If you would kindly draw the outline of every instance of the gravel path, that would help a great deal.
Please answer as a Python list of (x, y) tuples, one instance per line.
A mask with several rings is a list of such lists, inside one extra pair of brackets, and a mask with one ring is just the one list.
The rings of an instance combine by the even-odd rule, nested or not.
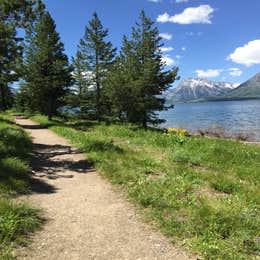
[(112, 185), (98, 175), (88, 164), (83, 155), (63, 138), (58, 136), (49, 130), (28, 119), (17, 117), (16, 122), (27, 130), (33, 138), (34, 148), (33, 168), (35, 176), (35, 180), (32, 189), (33, 193), (24, 199), (43, 209), (46, 222), (42, 230), (37, 232), (33, 237), (29, 247), (17, 250), (18, 259), (45, 259), (52, 260), (96, 259), (112, 260), (121, 259), (190, 259), (185, 253), (173, 247), (165, 237), (155, 231), (148, 225), (143, 222), (134, 209)]

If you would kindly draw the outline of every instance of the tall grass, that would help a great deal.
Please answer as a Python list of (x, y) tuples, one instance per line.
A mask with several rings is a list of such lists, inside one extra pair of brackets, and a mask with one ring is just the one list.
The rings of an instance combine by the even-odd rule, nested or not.
[(260, 146), (248, 145), (236, 141), (198, 137), (184, 137), (181, 141), (173, 135), (164, 135), (161, 131), (150, 130), (146, 131), (131, 125), (98, 125), (93, 122), (75, 121), (65, 122), (57, 121), (47, 122), (45, 117), (37, 116), (33, 119), (48, 125), (52, 130), (68, 139), (84, 152), (89, 160), (93, 162), (96, 168), (113, 183), (122, 185), (133, 202), (138, 204), (145, 209), (145, 214), (167, 235), (171, 237), (173, 241), (206, 259), (253, 259), (259, 256), (260, 250), (260, 220), (259, 215), (260, 195), (259, 190)]
[(18, 195), (30, 192), (29, 191), (30, 178), (29, 173), (29, 165), (31, 149), (31, 141), (27, 134), (22, 129), (15, 125), (8, 114), (0, 114), (0, 259), (12, 259), (12, 246), (26, 242), (25, 241), (25, 236), (40, 225), (39, 210), (35, 209), (24, 203), (16, 203), (15, 199)]

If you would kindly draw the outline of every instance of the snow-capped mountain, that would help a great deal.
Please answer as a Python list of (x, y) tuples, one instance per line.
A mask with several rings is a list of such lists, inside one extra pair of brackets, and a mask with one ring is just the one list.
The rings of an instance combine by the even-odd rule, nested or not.
[(238, 85), (233, 83), (223, 82), (216, 82), (204, 79), (196, 78), (190, 78), (183, 80), (177, 87), (169, 91), (166, 95), (167, 100), (171, 102), (186, 102), (210, 97), (214, 97), (225, 94), (236, 88)]

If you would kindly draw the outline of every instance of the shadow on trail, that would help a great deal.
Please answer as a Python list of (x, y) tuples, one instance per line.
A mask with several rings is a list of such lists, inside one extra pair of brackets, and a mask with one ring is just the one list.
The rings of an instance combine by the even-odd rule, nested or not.
[(85, 160), (77, 160), (73, 159), (73, 154), (75, 155), (80, 153), (79, 150), (69, 147), (71, 146), (57, 145), (33, 144), (34, 155), (32, 162), (33, 171), (37, 176), (42, 177), (46, 177), (50, 179), (65, 178), (72, 178), (73, 176), (71, 172), (84, 173), (88, 173), (92, 171), (93, 164), (90, 163)]
[(30, 181), (30, 192), (33, 193), (48, 194), (55, 193), (57, 190), (54, 186), (47, 183), (43, 180), (36, 178), (32, 178)]
[(41, 129), (47, 129), (48, 127), (44, 125), (21, 125), (21, 127), (23, 127), (25, 129), (30, 129), (34, 130)]

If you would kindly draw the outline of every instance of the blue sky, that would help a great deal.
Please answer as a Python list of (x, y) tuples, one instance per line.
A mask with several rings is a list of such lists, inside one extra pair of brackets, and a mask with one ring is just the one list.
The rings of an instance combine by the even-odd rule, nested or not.
[(65, 46), (66, 53), (70, 57), (75, 54), (79, 40), (83, 35), (85, 26), (91, 18), (94, 11), (98, 13), (103, 25), (109, 29), (110, 39), (116, 47), (120, 47), (123, 34), (129, 35), (134, 24), (143, 8), (147, 15), (154, 20), (164, 38), (165, 47), (164, 52), (165, 60), (170, 67), (177, 65), (180, 69), (179, 74), (183, 80), (188, 77), (202, 77), (217, 81), (242, 82), (251, 77), (260, 70), (260, 21), (259, 17), (260, 5), (260, 0), (137, 0), (43, 0), (48, 10), (56, 21), (58, 31)]

